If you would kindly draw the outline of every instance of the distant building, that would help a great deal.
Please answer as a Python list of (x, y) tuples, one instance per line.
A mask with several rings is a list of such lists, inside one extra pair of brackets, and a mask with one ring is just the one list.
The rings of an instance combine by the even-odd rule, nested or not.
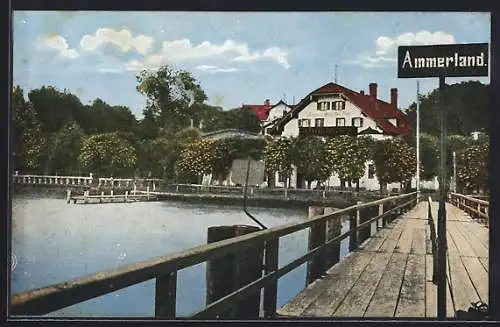
[[(270, 124), (266, 129), (265, 133), (277, 137), (302, 137), (314, 135), (320, 137), (333, 137), (341, 135), (350, 135), (355, 136), (368, 135), (380, 140), (409, 134), (411, 130), (410, 122), (405, 114), (397, 107), (398, 91), (394, 87), (390, 92), (390, 103), (378, 99), (377, 83), (369, 83), (369, 94), (365, 94), (364, 91), (356, 92), (340, 85), (333, 83), (329, 83), (309, 93), (296, 105), (292, 108), (283, 103), (280, 104), (281, 112), (286, 112), (282, 118), (269, 119), (270, 113), (266, 119)], [(366, 173), (360, 180), (360, 187), (372, 190), (381, 188), (375, 174), (374, 163), (369, 160), (366, 164)], [(289, 186), (301, 188), (305, 187), (305, 182), (294, 167)], [(340, 186), (340, 180), (334, 175), (326, 182), (330, 186)], [(284, 180), (277, 173), (275, 186), (284, 186)], [(399, 182), (387, 186), (389, 190), (400, 187)]]

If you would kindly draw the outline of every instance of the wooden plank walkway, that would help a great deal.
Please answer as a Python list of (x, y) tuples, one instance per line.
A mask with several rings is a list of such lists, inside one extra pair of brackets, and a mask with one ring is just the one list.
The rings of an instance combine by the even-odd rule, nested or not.
[[(322, 279), (315, 281), (283, 307), (276, 311), (280, 316), (328, 317), (415, 317), (437, 317), (437, 286), (432, 283), (432, 249), (430, 239), (430, 230), (427, 218), (427, 202), (421, 202), (412, 210), (382, 229), (355, 251), (349, 254), (339, 263), (331, 268)], [(488, 229), (472, 220), (466, 213), (447, 203), (448, 269), (447, 316), (453, 317), (457, 309), (468, 310), (472, 301), (488, 301)], [(437, 217), (438, 203), (433, 203), (433, 216)]]

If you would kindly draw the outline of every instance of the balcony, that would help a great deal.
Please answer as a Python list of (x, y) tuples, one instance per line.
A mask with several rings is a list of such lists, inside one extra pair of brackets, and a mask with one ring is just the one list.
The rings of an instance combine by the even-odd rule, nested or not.
[(333, 127), (299, 127), (299, 136), (315, 136), (332, 137), (344, 135), (355, 136), (357, 135), (357, 127), (353, 126), (337, 126)]

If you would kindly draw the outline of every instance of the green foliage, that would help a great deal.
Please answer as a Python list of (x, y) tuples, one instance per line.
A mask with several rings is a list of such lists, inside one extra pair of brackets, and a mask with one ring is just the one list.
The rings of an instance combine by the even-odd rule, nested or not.
[(129, 176), (133, 174), (137, 163), (137, 154), (135, 149), (126, 139), (122, 138), (116, 133), (106, 133), (93, 135), (84, 140), (80, 154), (78, 159), (81, 167), (100, 176)]
[[(477, 81), (468, 81), (446, 86), (444, 93), (444, 98), (446, 109), (448, 114), (447, 125), (448, 134), (452, 134), (468, 136), (471, 132), (479, 130), (484, 130), (487, 134), (489, 130), (489, 109), (491, 105), (491, 90), (490, 85), (485, 85)], [(438, 137), (441, 131), (440, 118), (441, 107), (439, 101), (439, 89), (436, 89), (426, 95), (421, 95), (420, 102), (420, 125), (421, 131)], [(409, 107), (407, 112), (412, 122), (412, 128), (416, 131), (416, 102)]]
[(377, 142), (374, 154), (374, 162), (376, 171), (376, 175), (383, 189), (387, 184), (396, 182), (405, 183), (409, 182), (416, 172), (416, 154), (415, 149), (409, 146), (403, 139), (395, 138), (396, 139), (382, 140)]
[(292, 148), (292, 162), (297, 168), (297, 173), (303, 176), (306, 181), (310, 183), (313, 181), (324, 182), (331, 174), (331, 168), (328, 159), (329, 155), (325, 143), (320, 138), (314, 137), (301, 137), (294, 140)]
[(207, 99), (206, 95), (194, 77), (189, 72), (182, 70), (176, 70), (168, 66), (164, 66), (156, 71), (142, 71), (137, 77), (138, 86), (136, 90), (147, 97), (147, 109), (156, 122), (158, 127), (166, 127), (174, 131), (184, 128), (189, 126), (190, 122), (191, 112), (190, 107), (196, 103), (202, 103)]
[(366, 137), (360, 138), (348, 136), (341, 136), (329, 139), (327, 143), (328, 159), (331, 169), (331, 173), (336, 173), (340, 179), (350, 181), (357, 180), (363, 176), (365, 172), (365, 163), (371, 159), (375, 146), (375, 141), (370, 137)]
[(266, 171), (270, 174), (277, 172), (285, 176), (290, 177), (292, 170), (292, 149), (293, 139), (289, 138), (277, 138), (275, 139), (268, 139), (265, 147), (263, 153), (263, 159), (265, 163)]
[(438, 138), (432, 135), (423, 132), (420, 136), (420, 160), (422, 168), (420, 179), (423, 180), (430, 180), (439, 175), (439, 165), (440, 163), (439, 159), (439, 155)]
[(478, 143), (468, 148), (460, 154), (459, 158), (457, 176), (457, 180), (461, 188), (463, 188), (465, 193), (467, 193), (473, 190), (480, 189), (487, 190), (488, 188), (489, 149), (489, 142)]
[(12, 152), (14, 164), (14, 169), (24, 171), (34, 170), (40, 168), (40, 160), (45, 142), (45, 138), (42, 132), (42, 125), (37, 117), (36, 112), (31, 104), (24, 101), (23, 91), (20, 87), (16, 87), (13, 91), (12, 104)]
[(177, 161), (176, 160), (175, 170), (178, 181), (186, 181), (188, 182), (197, 181), (200, 175), (213, 172), (217, 173), (221, 166), (220, 162), (226, 157), (225, 146), (216, 140), (204, 139), (199, 139), (186, 145), (182, 150)]
[(85, 136), (79, 125), (74, 121), (68, 123), (58, 132), (52, 135), (48, 142), (46, 151), (46, 169), (49, 171), (67, 174), (77, 174), (79, 169), (79, 163), (78, 158), (82, 145)]

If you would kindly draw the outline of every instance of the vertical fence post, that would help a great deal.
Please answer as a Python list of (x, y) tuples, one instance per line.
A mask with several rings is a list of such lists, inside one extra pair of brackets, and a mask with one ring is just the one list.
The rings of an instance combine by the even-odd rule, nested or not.
[[(278, 281), (276, 280), (264, 287), (264, 304), (263, 302), (264, 316), (266, 318), (274, 318), (276, 314), (277, 298), (277, 287)], [(278, 238), (277, 238), (270, 241), (266, 242), (265, 257), (265, 274), (268, 274), (274, 271), (277, 271), (278, 267), (279, 240)]]
[[(307, 267), (307, 284), (311, 283), (322, 276), (325, 271), (325, 260), (326, 256), (324, 252), (321, 254), (317, 255), (308, 262)], [(316, 223), (309, 228), (308, 249), (309, 251), (322, 245), (325, 243), (326, 235), (326, 222), (322, 222)], [(324, 207), (313, 206), (309, 206), (309, 218), (313, 218), (317, 216), (322, 215), (324, 211)]]
[(156, 278), (155, 297), (155, 317), (165, 319), (174, 319), (176, 314), (176, 300), (177, 278), (177, 272), (172, 272)]
[(66, 199), (68, 204), (70, 203), (71, 197), (71, 190), (69, 189), (67, 189), (67, 195)]
[[(263, 272), (262, 268), (264, 248), (264, 244), (236, 253), (232, 253), (207, 261), (206, 275), (207, 285), (206, 304), (210, 304), (261, 277)], [(234, 318), (243, 319), (255, 319), (259, 318), (260, 312), (260, 302), (261, 292), (259, 291), (254, 295), (249, 297), (236, 303), (231, 310), (218, 313), (216, 317), (228, 319)], [(261, 229), (255, 226), (241, 225), (234, 225), (232, 226), (217, 226), (208, 228), (207, 243), (211, 243), (238, 236), (258, 231)]]
[[(342, 220), (342, 216), (338, 216), (326, 221), (326, 242), (340, 235), (341, 234)], [(326, 251), (326, 260), (325, 264), (327, 270), (334, 265), (339, 262), (340, 256), (340, 245), (341, 241), (339, 240), (330, 245)], [(330, 214), (334, 213), (338, 209), (330, 207), (324, 207), (324, 214)]]
[[(352, 232), (349, 237), (349, 250), (350, 252), (354, 250), (358, 247), (359, 231), (358, 232), (357, 228), (359, 225), (360, 216), (360, 212), (359, 208), (356, 208), (356, 210), (351, 212), (350, 218), (349, 221), (349, 229), (354, 232)], [(363, 202), (357, 201), (356, 205), (359, 205)]]
[[(378, 230), (383, 227), (385, 227), (385, 219), (384, 217), (381, 219), (377, 219), (377, 230)], [(379, 216), (383, 214), (384, 212), (384, 204), (382, 203), (380, 203), (378, 207), (378, 214)]]

